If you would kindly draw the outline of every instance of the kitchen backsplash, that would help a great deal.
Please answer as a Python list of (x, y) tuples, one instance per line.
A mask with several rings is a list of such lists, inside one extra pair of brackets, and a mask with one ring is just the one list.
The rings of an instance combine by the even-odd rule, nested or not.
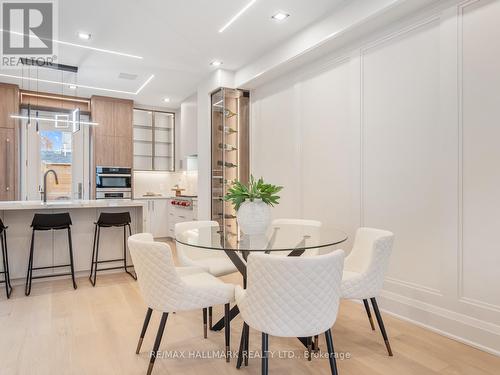
[(134, 197), (139, 198), (148, 193), (160, 194), (164, 196), (172, 196), (176, 194), (171, 190), (177, 184), (186, 191), (182, 191), (184, 195), (197, 195), (197, 172), (192, 171), (186, 172), (159, 172), (135, 171), (133, 181)]

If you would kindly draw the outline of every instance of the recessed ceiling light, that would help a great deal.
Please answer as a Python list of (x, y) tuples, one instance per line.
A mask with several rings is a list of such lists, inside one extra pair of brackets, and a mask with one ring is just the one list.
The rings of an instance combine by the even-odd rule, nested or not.
[(171, 102), (170, 101), (170, 98), (164, 98), (163, 101), (167, 103)]
[(215, 60), (211, 62), (210, 65), (213, 66), (219, 66), (223, 64), (223, 62), (218, 60)]
[(69, 88), (73, 90), (74, 90), (78, 87), (75, 85), (69, 85)]
[(258, 0), (252, 0), (236, 14), (220, 29), (219, 28), (219, 33), (221, 33), (223, 32), (245, 12)]
[(271, 17), (273, 20), (278, 21), (282, 21), (289, 17), (290, 15), (286, 13), (283, 12), (279, 12), (277, 13)]
[(85, 40), (89, 40), (91, 38), (91, 34), (89, 33), (82, 32), (78, 32), (77, 34), (80, 39)]

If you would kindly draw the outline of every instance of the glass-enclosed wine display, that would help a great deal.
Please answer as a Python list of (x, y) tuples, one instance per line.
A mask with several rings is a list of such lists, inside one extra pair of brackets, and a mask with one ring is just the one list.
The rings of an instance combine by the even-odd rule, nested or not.
[(238, 233), (236, 213), (230, 202), (226, 202), (222, 199), (235, 179), (247, 183), (249, 176), (249, 92), (237, 89), (220, 88), (212, 94), (211, 101), (212, 125), (212, 137), (211, 141), (212, 153), (211, 172), (212, 182), (212, 220), (218, 221), (225, 233), (228, 241), (237, 241)]

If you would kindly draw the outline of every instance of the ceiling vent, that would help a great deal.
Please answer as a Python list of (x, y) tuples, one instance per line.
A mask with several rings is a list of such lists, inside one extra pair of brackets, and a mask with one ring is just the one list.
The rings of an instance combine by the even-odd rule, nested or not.
[(132, 80), (136, 80), (138, 76), (137, 74), (123, 73), (123, 72), (119, 74), (119, 78), (121, 79)]

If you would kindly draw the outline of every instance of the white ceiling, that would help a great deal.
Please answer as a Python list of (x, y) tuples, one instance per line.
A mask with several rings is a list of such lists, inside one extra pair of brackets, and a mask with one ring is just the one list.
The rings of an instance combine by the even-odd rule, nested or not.
[[(3, 69), (0, 73), (36, 76), (40, 78), (84, 85), (134, 92), (154, 73), (154, 79), (137, 95), (132, 95), (80, 88), (72, 90), (65, 86), (24, 81), (22, 87), (71, 95), (90, 96), (94, 94), (130, 98), (141, 104), (177, 108), (182, 100), (195, 91), (198, 82), (214, 70), (209, 64), (214, 59), (223, 60), (223, 69), (236, 70), (257, 58), (308, 25), (324, 17), (345, 0), (259, 0), (223, 33), (218, 33), (219, 29), (251, 0), (59, 0), (59, 40), (143, 56), (142, 60), (107, 54), (71, 46), (58, 45), (58, 63), (78, 66), (79, 71), (77, 75), (44, 69), (21, 70)], [(280, 10), (292, 15), (285, 21), (278, 24), (269, 18)], [(77, 36), (77, 31), (85, 31), (92, 34), (91, 41), (82, 41)], [(135, 80), (122, 79), (117, 76), (122, 72), (137, 75)], [(0, 81), (22, 83), (14, 79), (0, 77)], [(167, 106), (163, 101), (164, 96), (172, 99)]]

